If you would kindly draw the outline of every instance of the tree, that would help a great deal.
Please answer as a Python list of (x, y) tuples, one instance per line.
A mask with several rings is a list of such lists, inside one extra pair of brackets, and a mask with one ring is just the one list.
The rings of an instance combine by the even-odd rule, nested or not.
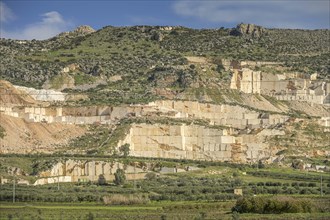
[(127, 144), (122, 145), (119, 149), (119, 150), (123, 156), (123, 157), (127, 157), (129, 154), (130, 149), (130, 145), (126, 143)]
[(158, 177), (157, 176), (154, 172), (150, 172), (146, 174), (145, 177), (147, 180), (154, 180)]
[(115, 175), (114, 183), (117, 185), (123, 185), (125, 183), (126, 179), (125, 173), (123, 169), (117, 169), (117, 170), (114, 175)]
[(100, 176), (99, 174), (98, 183), (100, 185), (106, 185), (106, 180), (103, 174), (101, 174)]

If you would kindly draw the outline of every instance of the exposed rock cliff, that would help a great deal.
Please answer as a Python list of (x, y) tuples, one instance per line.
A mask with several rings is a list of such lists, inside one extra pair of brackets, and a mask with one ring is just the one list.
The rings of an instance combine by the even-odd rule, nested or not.
[(87, 25), (83, 25), (78, 27), (72, 31), (68, 32), (64, 32), (58, 35), (60, 37), (69, 36), (71, 37), (84, 36), (92, 33), (96, 31), (91, 27)]
[(243, 36), (257, 38), (261, 37), (266, 31), (263, 27), (255, 25), (256, 24), (246, 24), (240, 23), (242, 24), (237, 25), (237, 27), (231, 31), (231, 35), (238, 36)]

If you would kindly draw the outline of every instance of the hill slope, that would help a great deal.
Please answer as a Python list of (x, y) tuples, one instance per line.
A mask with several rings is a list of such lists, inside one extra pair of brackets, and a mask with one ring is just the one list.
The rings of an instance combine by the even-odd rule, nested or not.
[[(198, 30), (180, 27), (141, 26), (127, 27), (114, 27), (108, 26), (96, 31), (88, 27), (81, 27), (72, 32), (64, 33), (46, 41), (20, 41), (1, 39), (1, 77), (15, 84), (39, 88), (49, 88), (65, 92), (65, 98), (48, 103), (37, 103), (32, 97), (24, 98), (23, 93), (11, 92), (19, 95), (15, 98), (2, 100), (2, 105), (15, 104), (21, 107), (8, 109), (2, 113), (7, 121), (12, 117), (26, 124), (28, 131), (31, 122), (50, 130), (45, 138), (59, 132), (58, 127), (74, 124), (73, 129), (82, 127), (80, 132), (67, 138), (57, 150), (64, 152), (74, 152), (112, 155), (119, 153), (121, 145), (130, 144), (133, 155), (142, 156), (219, 160), (242, 162), (253, 161), (258, 157), (268, 160), (284, 149), (287, 155), (313, 155), (315, 150), (321, 150), (321, 156), (329, 153), (328, 138), (326, 124), (330, 114), (327, 105), (323, 103), (329, 96), (328, 82), (329, 78), (329, 30), (297, 30), (269, 29), (249, 24), (240, 24), (234, 29), (206, 29)], [(279, 101), (269, 94), (257, 93), (243, 93), (241, 88), (231, 89), (232, 84), (242, 82), (246, 73), (262, 77), (278, 76), (285, 85), (280, 86), (279, 93), (295, 95), (308, 90), (308, 95), (317, 96), (323, 102), (298, 101)], [(15, 127), (6, 122), (3, 127), (8, 135), (3, 137), (6, 149), (10, 151), (12, 143), (10, 141), (15, 135)], [(55, 151), (55, 146), (46, 144), (40, 139), (41, 144), (47, 146), (47, 152)], [(309, 126), (316, 128), (312, 136), (305, 128)], [(234, 76), (238, 78), (237, 82), (232, 80)], [(42, 109), (35, 104), (44, 105)], [(319, 143), (311, 146), (315, 140)], [(11, 85), (3, 80), (4, 85)], [(279, 82), (269, 81), (274, 85)], [(320, 139), (314, 138), (317, 133)], [(52, 125), (39, 124), (48, 123)]]

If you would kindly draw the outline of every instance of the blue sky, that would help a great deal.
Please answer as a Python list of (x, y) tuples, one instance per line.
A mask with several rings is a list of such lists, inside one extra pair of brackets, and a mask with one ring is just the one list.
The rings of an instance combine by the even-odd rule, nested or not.
[(95, 30), (108, 25), (117, 26), (146, 25), (180, 25), (195, 28), (206, 28), (233, 27), (242, 22), (247, 23), (253, 23), (267, 27), (284, 28), (315, 29), (329, 29), (330, 12), (329, 0), (226, 0), (150, 0), (140, 1), (136, 0), (126, 1), (64, 1), (55, 1), (45, 0), (31, 1), (27, 0), (23, 1), (11, 0), (12, 1), (1, 0), (0, 5), (0, 37), (19, 39), (46, 39), (55, 35), (61, 32), (71, 30), (80, 25), (91, 25)]

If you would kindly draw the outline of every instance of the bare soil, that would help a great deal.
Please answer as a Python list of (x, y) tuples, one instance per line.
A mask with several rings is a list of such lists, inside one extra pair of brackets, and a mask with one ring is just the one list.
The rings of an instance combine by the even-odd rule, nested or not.
[(27, 122), (23, 119), (11, 117), (0, 113), (0, 121), (1, 125), (5, 130), (6, 135), (5, 135), (4, 139), (0, 139), (0, 153), (28, 153), (39, 152), (50, 153), (62, 148), (72, 139), (82, 135), (87, 131), (87, 127), (83, 126), (55, 123), (50, 124), (44, 123), (31, 123)]

